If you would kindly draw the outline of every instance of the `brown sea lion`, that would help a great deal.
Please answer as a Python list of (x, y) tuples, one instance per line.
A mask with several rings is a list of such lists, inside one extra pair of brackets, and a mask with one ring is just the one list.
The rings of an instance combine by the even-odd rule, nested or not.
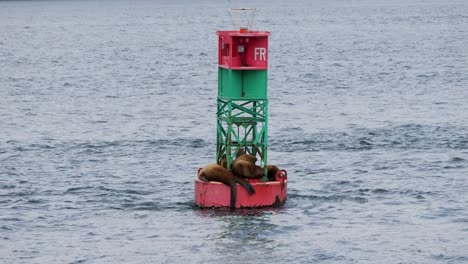
[(246, 189), (250, 195), (255, 193), (255, 190), (252, 185), (248, 182), (240, 179), (236, 177), (230, 172), (228, 170), (217, 164), (210, 164), (202, 168), (200, 168), (197, 175), (200, 180), (207, 181), (215, 181), (223, 183), (231, 187), (230, 209), (234, 209), (235, 207), (237, 188), (236, 183), (238, 183)]
[(268, 164), (267, 167), (267, 176), (269, 181), (275, 181), (276, 179), (276, 175), (279, 170), (280, 169), (276, 166), (271, 164)]
[(237, 158), (242, 155), (246, 154), (246, 151), (242, 148), (240, 148), (236, 154), (236, 158)]
[(249, 178), (259, 178), (263, 177), (264, 173), (264, 169), (260, 167), (255, 165), (256, 157), (252, 155), (244, 154), (235, 159), (232, 164), (232, 169), (231, 167), (232, 172), (240, 177)]
[[(223, 154), (221, 158), (217, 163), (217, 164), (222, 166), (223, 167), (227, 169), (227, 161), (226, 154)], [(243, 155), (246, 155), (246, 153), (244, 149), (242, 148), (240, 148), (236, 154), (236, 158), (237, 158)], [(256, 161), (256, 157), (255, 159), (254, 163)], [(250, 154), (249, 156), (251, 156)]]
[(221, 158), (217, 163), (217, 164), (222, 166), (223, 168), (227, 169), (227, 163), (226, 154), (223, 154)]
[(237, 155), (236, 160), (242, 160), (247, 161), (253, 164), (257, 161), (257, 157), (249, 154), (243, 154), (238, 156)]

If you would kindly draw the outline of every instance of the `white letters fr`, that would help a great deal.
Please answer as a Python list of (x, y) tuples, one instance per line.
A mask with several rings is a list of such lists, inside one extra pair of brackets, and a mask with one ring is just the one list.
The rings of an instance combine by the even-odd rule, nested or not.
[(257, 56), (259, 57), (259, 61), (260, 60), (266, 61), (266, 49), (264, 48), (260, 48), (256, 47), (254, 50), (254, 60), (257, 60)]

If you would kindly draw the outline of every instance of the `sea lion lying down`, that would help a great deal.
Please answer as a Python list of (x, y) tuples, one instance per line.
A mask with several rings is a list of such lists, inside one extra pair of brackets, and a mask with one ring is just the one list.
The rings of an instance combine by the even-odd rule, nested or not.
[(210, 164), (202, 168), (200, 168), (197, 175), (200, 180), (207, 181), (215, 181), (223, 183), (231, 187), (230, 209), (234, 209), (235, 207), (237, 188), (236, 183), (238, 183), (244, 187), (250, 195), (255, 193), (253, 186), (249, 182), (239, 179), (226, 169), (220, 165), (216, 164)]

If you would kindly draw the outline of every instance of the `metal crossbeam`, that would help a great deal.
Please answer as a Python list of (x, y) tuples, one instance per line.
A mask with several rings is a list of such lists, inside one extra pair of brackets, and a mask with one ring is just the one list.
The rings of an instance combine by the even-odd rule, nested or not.
[(247, 153), (259, 156), (262, 164), (265, 168), (265, 174), (266, 176), (267, 153), (267, 125), (268, 102), (266, 99), (262, 100), (228, 100), (218, 98), (217, 119), (217, 160), (219, 163), (223, 156), (226, 155), (228, 169), (230, 169), (232, 162), (240, 148), (243, 148)]

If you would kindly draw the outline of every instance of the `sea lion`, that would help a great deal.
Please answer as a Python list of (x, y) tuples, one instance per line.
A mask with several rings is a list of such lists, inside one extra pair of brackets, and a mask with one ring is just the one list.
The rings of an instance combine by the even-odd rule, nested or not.
[(217, 163), (217, 164), (222, 166), (223, 168), (227, 169), (227, 163), (226, 154), (223, 154), (221, 158)]
[(267, 176), (269, 181), (275, 181), (276, 179), (276, 175), (279, 170), (280, 170), (277, 166), (270, 164), (268, 164), (267, 167)]
[(228, 170), (217, 164), (210, 164), (202, 168), (200, 168), (197, 175), (200, 180), (207, 181), (217, 181), (228, 185), (231, 189), (230, 208), (234, 210), (235, 206), (237, 189), (236, 183), (238, 183), (244, 187), (250, 195), (254, 194), (255, 190), (252, 185), (248, 182), (240, 179), (236, 177), (230, 172)]
[(264, 169), (260, 167), (255, 165), (256, 157), (252, 155), (244, 154), (235, 159), (232, 164), (232, 168), (231, 169), (233, 173), (240, 177), (249, 178), (259, 178), (263, 177), (264, 173)]
[(245, 152), (244, 148), (239, 148), (238, 152), (236, 154), (236, 158), (237, 158), (242, 155), (246, 154), (246, 150)]
[(247, 154), (244, 154), (236, 156), (236, 160), (242, 160), (247, 161), (253, 164), (255, 164), (257, 160), (257, 157), (253, 155)]
[[(223, 167), (227, 169), (227, 161), (226, 154), (223, 154), (220, 160), (218, 160), (217, 164), (222, 166)], [(246, 153), (244, 149), (242, 148), (240, 148), (236, 154), (236, 158), (238, 158), (243, 155), (246, 155)], [(256, 157), (255, 160), (254, 162), (256, 162)], [(253, 155), (248, 155), (251, 156)]]

